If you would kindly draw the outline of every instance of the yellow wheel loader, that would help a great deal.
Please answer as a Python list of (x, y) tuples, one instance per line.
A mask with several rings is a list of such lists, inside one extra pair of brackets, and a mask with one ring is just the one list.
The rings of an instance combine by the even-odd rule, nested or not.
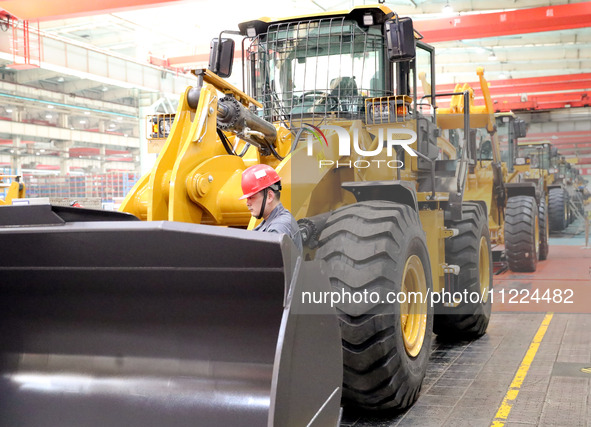
[(572, 202), (573, 222), (575, 218), (584, 219), (585, 215), (585, 194), (584, 190), (586, 182), (580, 174), (580, 170), (572, 166), (572, 164), (568, 163), (571, 167), (567, 169), (569, 173), (569, 177), (570, 185), (567, 187), (569, 190)]
[[(505, 149), (503, 153), (508, 168), (507, 189), (509, 197), (513, 199), (507, 210), (507, 222), (511, 223), (506, 232), (507, 258), (511, 270), (528, 272), (535, 271), (537, 267), (537, 260), (546, 260), (549, 252), (549, 233), (550, 229), (548, 211), (548, 194), (553, 178), (548, 172), (548, 167), (550, 156), (544, 156), (546, 150), (550, 154), (550, 144), (527, 144), (518, 142), (518, 139), (526, 136), (526, 123), (512, 113), (499, 113), (496, 117), (499, 136)], [(533, 255), (528, 257), (518, 256), (525, 253)]]
[[(487, 81), (484, 77), (484, 69), (479, 67), (477, 71), (485, 105), (475, 107), (472, 87), (467, 84), (456, 86), (455, 92), (469, 92), (471, 108), (474, 118), (471, 122), (470, 143), (467, 148), (469, 161), (469, 167), (465, 195), (466, 199), (478, 201), (485, 205), (489, 214), (489, 227), (495, 262), (506, 259), (506, 264), (513, 272), (536, 271), (538, 258), (546, 259), (548, 244), (547, 235), (547, 227), (540, 228), (540, 221), (545, 224), (545, 209), (543, 203), (544, 198), (538, 183), (528, 178), (521, 181), (522, 175), (516, 173), (509, 175), (508, 164), (502, 161), (500, 137), (505, 141), (507, 126), (498, 127), (500, 123), (495, 117), (494, 108)], [(450, 108), (439, 108), (438, 121), (442, 123), (452, 120), (457, 120), (457, 115), (463, 110), (463, 95), (453, 95), (450, 102)], [(515, 127), (516, 122), (511, 122), (511, 143), (515, 145), (516, 137), (524, 137), (525, 133), (517, 135), (515, 130), (525, 130), (523, 120), (521, 129)], [(450, 131), (450, 139), (455, 147), (462, 137), (461, 131)], [(513, 154), (517, 151), (510, 145)]]
[[(469, 166), (465, 194), (466, 199), (478, 201), (486, 207), (489, 215), (489, 228), (493, 247), (504, 244), (505, 209), (507, 202), (507, 190), (505, 186), (507, 181), (507, 166), (502, 162), (500, 147), (495, 120), (493, 103), (489, 90), (488, 83), (484, 77), (484, 68), (478, 67), (477, 73), (484, 100), (484, 105), (478, 106), (474, 105), (474, 91), (468, 84), (456, 84), (455, 93), (469, 93), (470, 111), (474, 118), (471, 122), (469, 144), (466, 149), (469, 161)], [(443, 123), (457, 119), (458, 114), (463, 112), (463, 95), (452, 95), (449, 108), (438, 108), (438, 122)], [(458, 152), (462, 150), (457, 144), (464, 139), (463, 130), (451, 130), (448, 137)]]
[(553, 187), (558, 189), (553, 190), (553, 201), (555, 205), (551, 211), (557, 213), (552, 217), (558, 219), (553, 222), (559, 224), (553, 229), (560, 230), (560, 223), (558, 216), (559, 208), (563, 199), (567, 209), (565, 224), (565, 228), (577, 219), (584, 217), (583, 198), (581, 193), (578, 189), (579, 185), (578, 182), (579, 170), (572, 167), (572, 163), (564, 157), (559, 157), (556, 161), (556, 166), (554, 170), (554, 180)]
[[(175, 117), (152, 117), (153, 134), (167, 139), (152, 171), (139, 181), (116, 214), (46, 206), (0, 209), (0, 244), (14, 248), (14, 253), (0, 257), (2, 396), (0, 415), (23, 425), (56, 424), (112, 425), (338, 425), (340, 404), (375, 410), (410, 407), (417, 399), (429, 359), (434, 330), (447, 338), (478, 337), (486, 332), (491, 312), (492, 262), (486, 205), (464, 198), (469, 161), (467, 148), (455, 159), (444, 133), (463, 128), (461, 147), (468, 147), (473, 117), (467, 92), (461, 114), (443, 124), (438, 121), (433, 48), (422, 41), (411, 21), (382, 6), (364, 7), (280, 20), (261, 19), (241, 23), (237, 35), (243, 36), (242, 91), (225, 81), (232, 69), (235, 42), (222, 34), (213, 40), (209, 70), (195, 70), (196, 84), (183, 93)], [(288, 237), (251, 231), (257, 224), (239, 197), (241, 172), (257, 162), (273, 166), (282, 179), (281, 201), (297, 218), (306, 248), (299, 254)], [(421, 71), (431, 83), (432, 93), (420, 94), (417, 82)]]
[[(20, 198), (24, 198), (26, 193), (26, 188), (25, 184), (21, 180), (21, 175), (8, 175), (0, 174), (0, 188), (3, 188), (5, 193), (4, 199), (0, 199), (0, 206), (8, 205), (12, 204), (12, 200)], [(13, 180), (10, 182), (6, 181), (9, 179)]]

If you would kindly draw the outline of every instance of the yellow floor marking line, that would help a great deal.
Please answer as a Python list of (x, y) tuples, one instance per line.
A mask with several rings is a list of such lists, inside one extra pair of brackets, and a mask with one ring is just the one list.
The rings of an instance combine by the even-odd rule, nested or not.
[(523, 359), (519, 367), (499, 408), (491, 425), (491, 427), (500, 427), (504, 426), (517, 397), (524, 380), (532, 363), (544, 336), (553, 317), (553, 313), (547, 313), (531, 343), (528, 350)]

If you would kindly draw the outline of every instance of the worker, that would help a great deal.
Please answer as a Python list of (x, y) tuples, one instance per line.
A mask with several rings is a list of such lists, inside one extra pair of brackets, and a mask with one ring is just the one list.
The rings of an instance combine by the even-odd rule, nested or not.
[(257, 164), (246, 169), (242, 174), (241, 187), (242, 185), (243, 196), (239, 199), (246, 199), (247, 206), (252, 216), (258, 219), (264, 218), (263, 222), (254, 229), (256, 231), (282, 233), (287, 234), (292, 240), (300, 252), (302, 251), (302, 242), (299, 228), (295, 219), (291, 213), (280, 203), (280, 196), (281, 184), (279, 175), (272, 167), (262, 164)]

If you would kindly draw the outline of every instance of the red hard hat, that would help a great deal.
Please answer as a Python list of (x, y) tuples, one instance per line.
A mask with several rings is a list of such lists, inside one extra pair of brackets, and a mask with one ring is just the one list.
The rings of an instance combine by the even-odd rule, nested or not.
[(241, 184), (243, 193), (244, 195), (239, 199), (244, 199), (249, 197), (280, 181), (280, 178), (276, 171), (270, 166), (263, 164), (257, 164), (246, 169), (242, 174)]

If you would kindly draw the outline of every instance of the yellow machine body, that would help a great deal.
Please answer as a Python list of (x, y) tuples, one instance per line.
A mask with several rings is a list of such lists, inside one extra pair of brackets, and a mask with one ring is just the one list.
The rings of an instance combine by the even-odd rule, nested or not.
[[(360, 160), (360, 156), (341, 157), (338, 153), (338, 135), (333, 131), (324, 132), (329, 144), (312, 157), (307, 156), (304, 144), (290, 154), (293, 135), (278, 122), (274, 124), (277, 129), (277, 148), (280, 155), (287, 156), (281, 162), (272, 156), (261, 157), (255, 147), (251, 147), (243, 158), (227, 154), (216, 132), (217, 99), (223, 90), (238, 94), (243, 93), (238, 89), (206, 77), (197, 110), (191, 109), (186, 100), (189, 89), (181, 96), (174, 123), (166, 143), (151, 172), (140, 179), (121, 204), (120, 211), (129, 213), (147, 221), (166, 220), (224, 226), (252, 228), (259, 222), (250, 215), (244, 200), (238, 200), (242, 194), (240, 183), (242, 172), (250, 165), (258, 163), (268, 164), (277, 170), (282, 182), (282, 203), (298, 219), (332, 211), (342, 206), (355, 202), (355, 197), (340, 186), (344, 182), (383, 181), (397, 178), (394, 168), (352, 168), (335, 166), (354, 164)], [(442, 210), (426, 211), (419, 212), (428, 243), (435, 291), (443, 291), (445, 259), (444, 241), (447, 236)], [(360, 120), (327, 119), (326, 123), (348, 129), (351, 137), (355, 131), (367, 145), (362, 147), (369, 151), (376, 150), (378, 139), (374, 136), (383, 128), (396, 126), (417, 131), (412, 121), (395, 124), (367, 126)], [(412, 166), (400, 172), (400, 180), (412, 182), (417, 180), (417, 158), (406, 153), (403, 162)], [(306, 179), (293, 183), (292, 178), (295, 173), (292, 169), (294, 162), (306, 173)], [(441, 137), (439, 143), (451, 156), (455, 155), (455, 148)], [(416, 198), (420, 202), (428, 201), (432, 193), (418, 193)], [(465, 198), (469, 200), (486, 200), (484, 194), (476, 193)], [(329, 166), (318, 167), (318, 159), (335, 162)], [(448, 200), (447, 194), (436, 194), (436, 201), (443, 202)], [(372, 159), (385, 162), (386, 151), (383, 155)], [(387, 160), (397, 160), (394, 152)], [(409, 147), (416, 149), (416, 142)], [(481, 117), (479, 112), (474, 117)]]
[[(496, 132), (494, 107), (490, 93), (488, 83), (484, 77), (484, 69), (480, 67), (476, 70), (479, 77), (480, 86), (484, 99), (484, 105), (475, 105), (473, 89), (467, 84), (457, 84), (453, 92), (469, 92), (470, 116), (470, 128), (478, 128), (489, 135), (492, 151), (492, 160), (481, 160), (475, 156), (469, 169), (464, 199), (481, 201), (486, 204), (489, 217), (489, 228), (491, 235), (491, 244), (503, 244), (504, 228), (504, 216), (503, 211), (505, 204), (505, 198), (502, 194), (504, 183), (508, 181), (506, 165), (501, 163), (501, 156), (499, 140)], [(438, 122), (444, 129), (457, 128), (462, 118), (461, 114), (464, 109), (463, 95), (453, 95), (448, 108), (439, 108), (438, 115)]]
[[(500, 172), (492, 167), (500, 161), (500, 153), (494, 132), (493, 108), (483, 70), (479, 68), (478, 73), (486, 102), (485, 106), (474, 105), (473, 92), (468, 86), (457, 86), (456, 92), (469, 92), (469, 110), (462, 95), (454, 95), (449, 108), (439, 108), (431, 128), (419, 128), (418, 121), (409, 111), (418, 111), (418, 102), (406, 93), (379, 93), (369, 96), (373, 89), (362, 90), (365, 117), (355, 117), (333, 112), (327, 112), (298, 117), (294, 112), (288, 119), (279, 117), (271, 120), (276, 135), (271, 143), (275, 155), (255, 144), (250, 146), (240, 133), (215, 126), (219, 115), (225, 115), (222, 97), (231, 97), (251, 111), (268, 109), (268, 101), (260, 103), (208, 70), (193, 71), (200, 79), (197, 88), (188, 88), (182, 96), (166, 142), (152, 170), (137, 183), (119, 209), (148, 221), (163, 220), (252, 229), (259, 223), (249, 212), (241, 195), (241, 173), (253, 164), (265, 164), (274, 168), (282, 179), (281, 203), (299, 220), (327, 215), (339, 209), (369, 200), (399, 201), (378, 188), (391, 184), (397, 186), (398, 195), (418, 214), (429, 258), (419, 262), (417, 257), (408, 264), (409, 274), (415, 274), (427, 262), (432, 280), (432, 292), (453, 291), (453, 276), (459, 275), (460, 267), (446, 263), (446, 240), (456, 235), (457, 231), (446, 227), (448, 206), (454, 205), (456, 218), (461, 213), (462, 200), (486, 204), (493, 241), (497, 243), (502, 239), (502, 204), (495, 194)], [(391, 9), (381, 5), (377, 7), (359, 7), (347, 12), (337, 12), (273, 21), (265, 18), (240, 24), (242, 33), (271, 31), (285, 23), (327, 19), (335, 19), (334, 29), (342, 16), (364, 22), (370, 14), (373, 22), (387, 22)], [(470, 129), (484, 128), (493, 138), (494, 161), (479, 161), (469, 166), (466, 154), (459, 155), (458, 148), (444, 135), (446, 131), (466, 128), (468, 116)], [(380, 137), (392, 133), (401, 141), (423, 132), (432, 146), (427, 158), (410, 154), (420, 152), (418, 137), (403, 150), (386, 150)], [(448, 170), (447, 181), (458, 185), (445, 186), (454, 190), (440, 190), (437, 183), (425, 185), (428, 173), (424, 161), (433, 164), (441, 160), (457, 170)], [(305, 127), (323, 128), (324, 141), (313, 141), (310, 152), (310, 140), (300, 139), (296, 130)], [(409, 331), (405, 336), (408, 351), (415, 355), (421, 351), (420, 333)], [(356, 149), (344, 155), (340, 150), (342, 132), (328, 128), (336, 126), (345, 131), (350, 141), (356, 141)], [(327, 105), (339, 79), (334, 79), (324, 95), (316, 97), (310, 111), (315, 112), (320, 100)], [(426, 289), (419, 273), (406, 289)], [(416, 312), (407, 318), (426, 327), (426, 315)], [(425, 73), (420, 73), (425, 93), (435, 98)], [(304, 260), (317, 258), (316, 248), (304, 247)], [(198, 103), (192, 105), (188, 100), (195, 91), (199, 91)], [(389, 162), (399, 162), (405, 166), (398, 168), (384, 167)], [(228, 153), (227, 141), (232, 144), (235, 153), (242, 152), (240, 156)], [(382, 111), (377, 119), (369, 117), (369, 111)], [(412, 31), (413, 44), (421, 37)], [(373, 153), (371, 160), (358, 152)], [(316, 87), (308, 93), (318, 94), (321, 88)], [(295, 43), (293, 55), (301, 54)], [(435, 55), (426, 44), (425, 51)], [(305, 104), (303, 93), (299, 104)], [(486, 242), (480, 246), (488, 251)], [(448, 304), (452, 309), (458, 302)], [(270, 47), (271, 54), (278, 50)], [(330, 38), (322, 42), (330, 44)]]
[[(14, 199), (23, 198), (26, 196), (26, 187), (24, 183), (20, 180), (21, 176), (11, 175), (0, 175), (0, 188), (7, 188), (5, 198), (0, 200), (0, 205), (10, 205)], [(4, 182), (8, 179), (13, 179), (13, 182)]]

